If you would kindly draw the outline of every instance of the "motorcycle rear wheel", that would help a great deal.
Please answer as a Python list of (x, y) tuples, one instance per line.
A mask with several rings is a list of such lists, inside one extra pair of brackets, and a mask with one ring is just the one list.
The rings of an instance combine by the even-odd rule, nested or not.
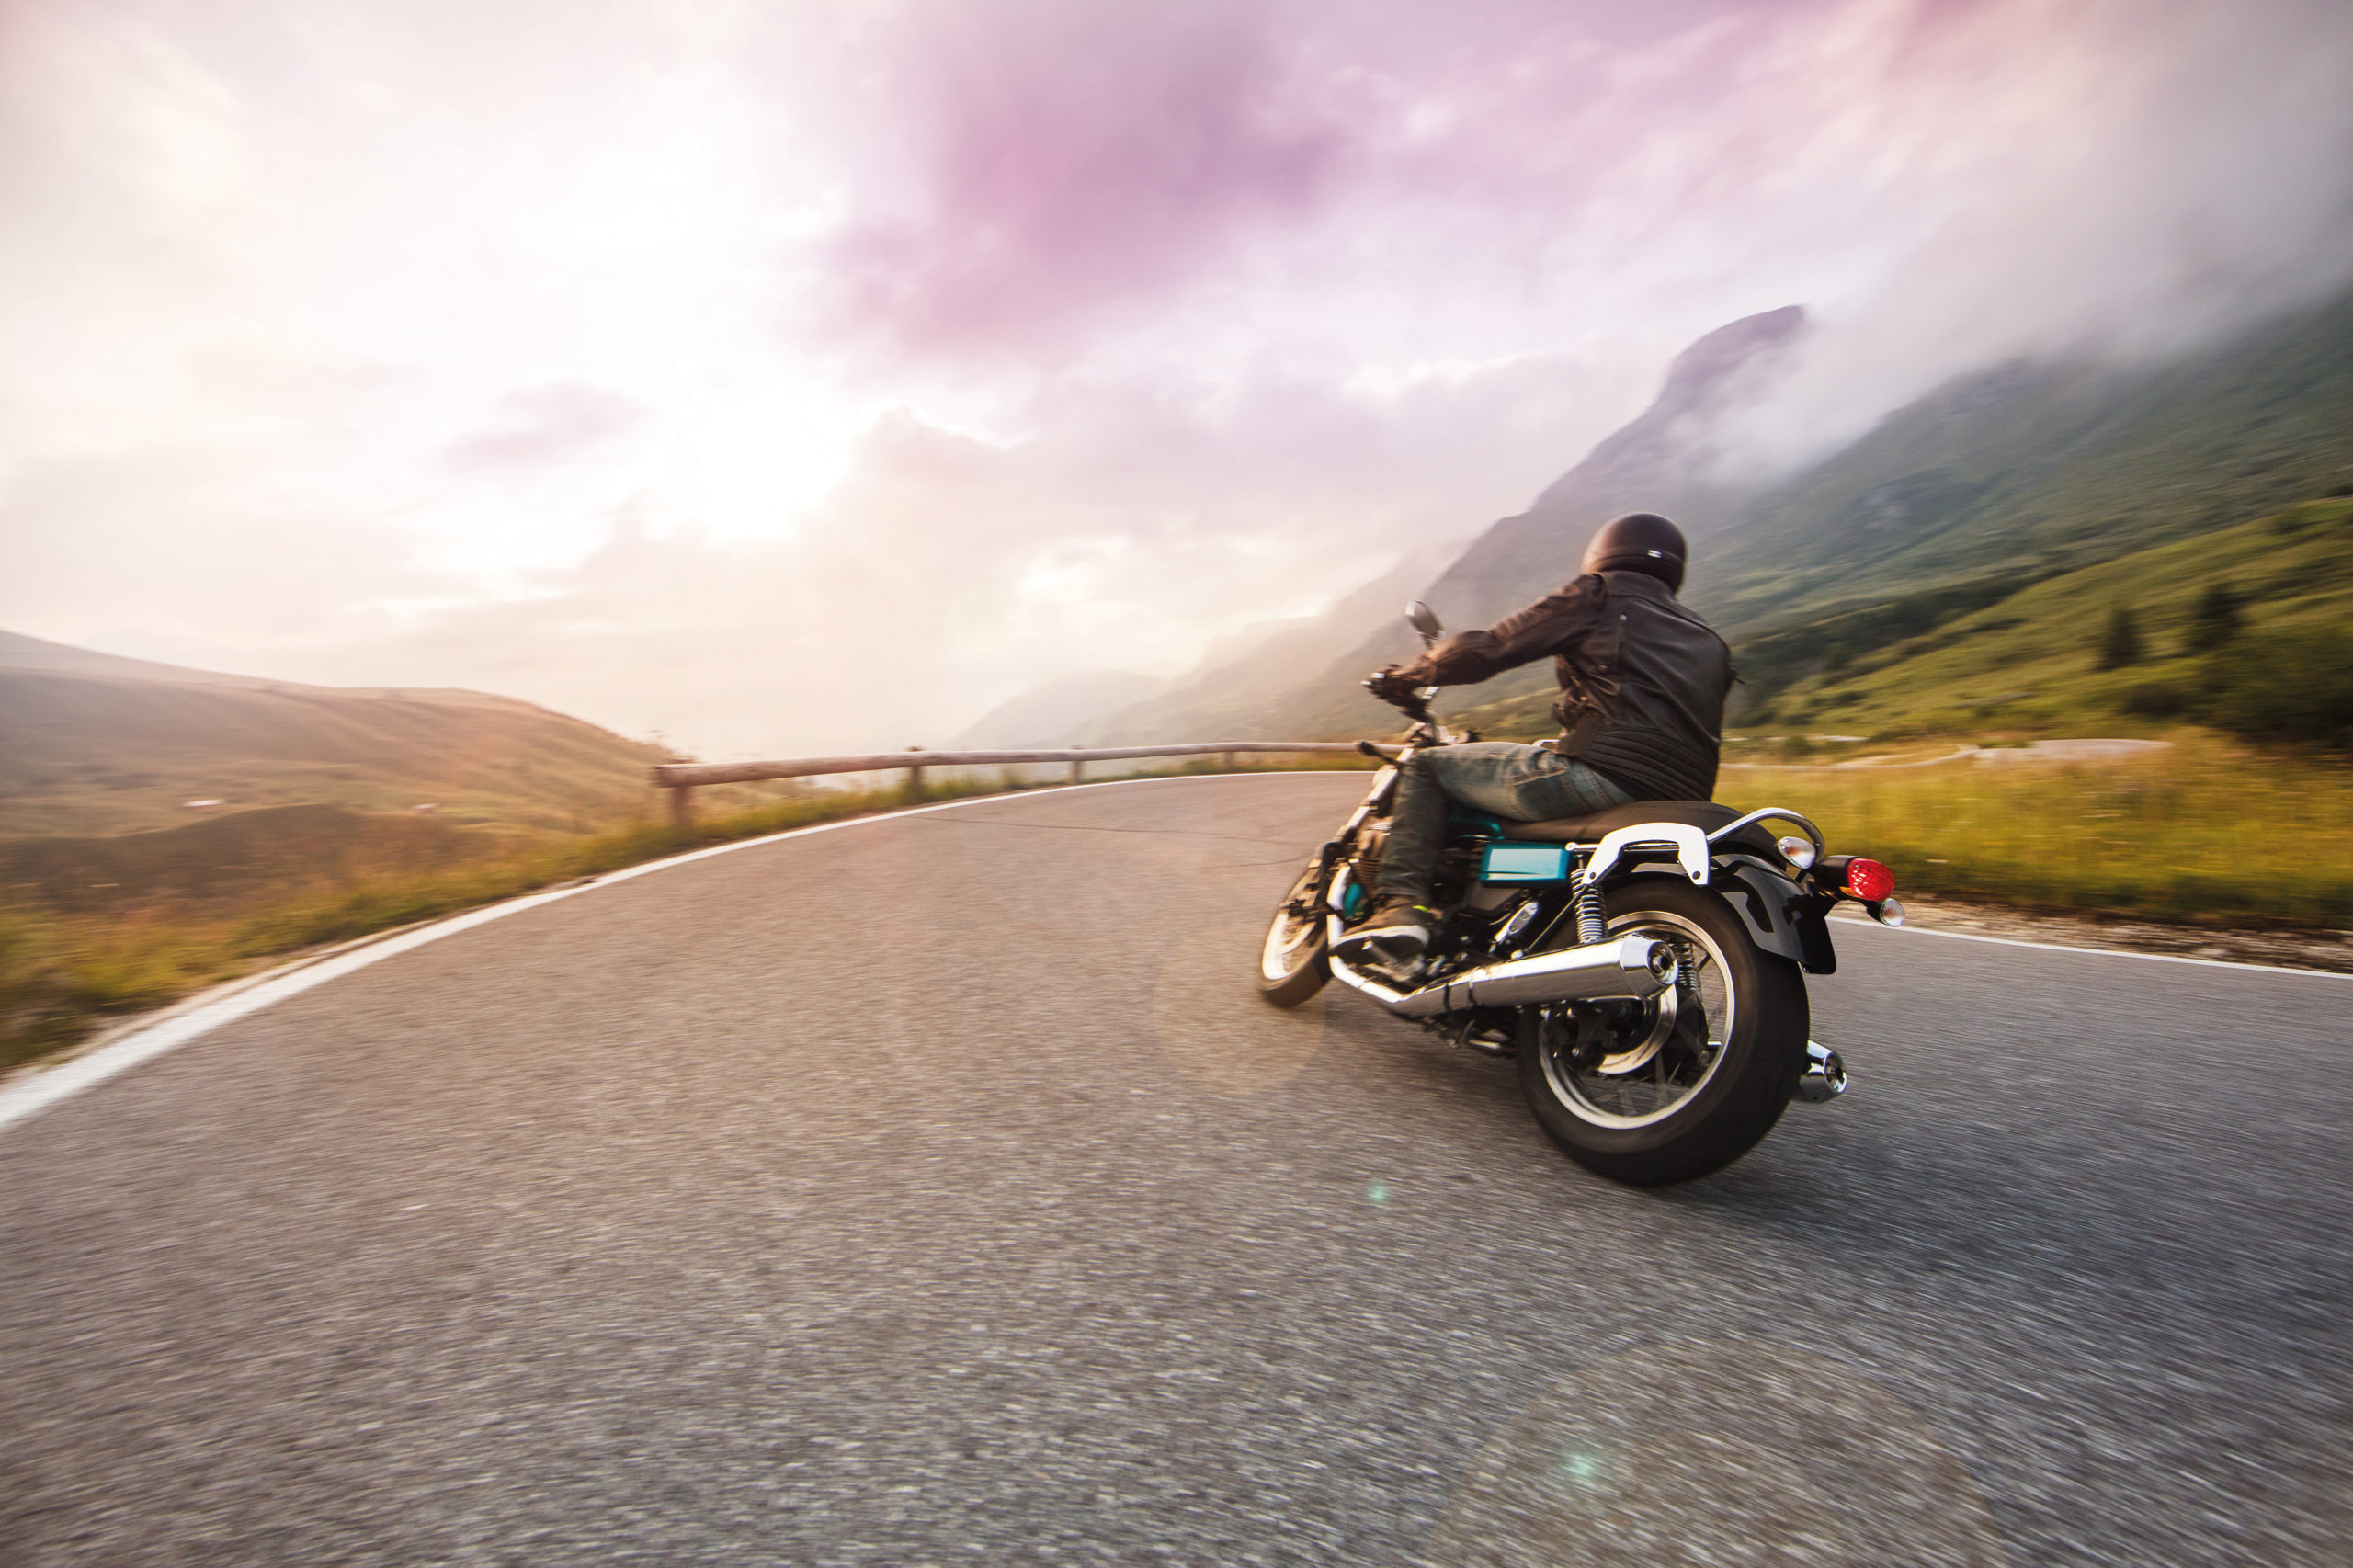
[(1323, 904), (1324, 869), (1320, 860), (1308, 863), (1275, 911), (1262, 948), (1258, 983), (1261, 994), (1275, 1006), (1290, 1007), (1305, 1003), (1328, 983), (1327, 927), (1324, 915), (1312, 912)]
[[(1572, 1158), (1597, 1173), (1631, 1185), (1662, 1185), (1688, 1180), (1721, 1169), (1754, 1148), (1782, 1115), (1803, 1069), (1810, 1018), (1802, 976), (1791, 961), (1756, 949), (1736, 913), (1716, 893), (1665, 876), (1643, 875), (1608, 895), (1609, 935), (1647, 935), (1675, 944), (1684, 971), (1674, 988), (1647, 1002), (1609, 1004), (1575, 1013), (1557, 1008), (1522, 1008), (1517, 1059), (1522, 1093), (1545, 1133)], [(1564, 934), (1551, 945), (1572, 945), (1574, 936)]]

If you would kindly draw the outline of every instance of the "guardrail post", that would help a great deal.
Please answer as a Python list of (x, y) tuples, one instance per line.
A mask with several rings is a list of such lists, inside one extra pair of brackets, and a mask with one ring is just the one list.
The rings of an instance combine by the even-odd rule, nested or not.
[(668, 787), (671, 823), (674, 829), (683, 835), (692, 835), (695, 826), (693, 796), (694, 787), (690, 785), (675, 785)]
[(1222, 767), (1225, 771), (1230, 772), (1237, 770), (1236, 753), (1230, 751), (1221, 754)]
[[(919, 801), (925, 798), (925, 768), (920, 763), (910, 767), (906, 769), (908, 777), (906, 790), (907, 796), (911, 801)], [(919, 746), (908, 746), (907, 751), (919, 752), (924, 749)]]
[(1083, 760), (1074, 758), (1069, 765), (1068, 782), (1073, 785), (1080, 784), (1084, 781), (1085, 770), (1085, 764)]

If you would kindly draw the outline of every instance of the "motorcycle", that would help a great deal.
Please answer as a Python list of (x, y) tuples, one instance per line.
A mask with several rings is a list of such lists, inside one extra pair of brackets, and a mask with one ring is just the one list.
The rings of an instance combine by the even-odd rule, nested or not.
[[(1812, 1040), (1805, 975), (1836, 972), (1827, 911), (1850, 900), (1890, 926), (1904, 920), (1888, 868), (1866, 857), (1828, 855), (1823, 833), (1802, 813), (1777, 806), (1744, 813), (1711, 801), (1636, 802), (1580, 818), (1507, 822), (1454, 803), (1432, 902), (1446, 914), (1424, 955), (1401, 970), (1360, 952), (1352, 961), (1335, 951), (1370, 903), (1402, 768), (1420, 751), (1464, 742), (1431, 714), (1427, 687), (1390, 699), (1412, 722), (1402, 745), (1358, 744), (1383, 763), (1363, 803), (1305, 864), (1275, 912), (1261, 951), (1259, 986), (1267, 1002), (1285, 1008), (1303, 1004), (1333, 978), (1457, 1046), (1515, 1061), (1520, 1089), (1543, 1131), (1574, 1160), (1606, 1176), (1632, 1185), (1664, 1185), (1709, 1175), (1744, 1155), (1773, 1128), (1792, 1097), (1824, 1102), (1845, 1092), (1848, 1074), (1838, 1053)], [(1443, 630), (1426, 604), (1415, 600), (1407, 618), (1428, 646)], [(1766, 823), (1795, 826), (1803, 834), (1775, 837)]]

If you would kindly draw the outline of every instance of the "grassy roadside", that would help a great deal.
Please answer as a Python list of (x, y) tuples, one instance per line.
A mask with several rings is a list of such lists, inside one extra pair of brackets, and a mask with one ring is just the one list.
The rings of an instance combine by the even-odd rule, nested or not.
[(1822, 827), (1834, 852), (1870, 854), (1895, 869), (1899, 887), (2041, 909), (2111, 913), (2171, 923), (2353, 928), (2353, 773), (2340, 764), (2246, 748), (2188, 731), (2169, 750), (2139, 759), (2079, 766), (1971, 761), (1905, 769), (1726, 770), (1718, 798), (1746, 810), (1775, 803), (1804, 812)]
[[(241, 977), (305, 949), (353, 939), (706, 846), (898, 809), (916, 803), (904, 789), (816, 793), (706, 818), (689, 840), (665, 825), (640, 820), (591, 835), (511, 841), (454, 866), (420, 870), (389, 862), (332, 883), (291, 890), (224, 912), (162, 906), (107, 916), (67, 915), (20, 898), (0, 903), (0, 1071), (75, 1044), (117, 1017), (161, 1006), (209, 985)], [(921, 800), (929, 802), (1051, 787), (1002, 772), (936, 778)], [(1230, 771), (1204, 762), (1116, 776), (1122, 778), (1188, 776)], [(1231, 771), (1295, 770), (1301, 767), (1362, 767), (1354, 758), (1318, 759)]]
[[(2248, 749), (2195, 731), (2178, 731), (2172, 750), (2143, 759), (2084, 766), (1968, 762), (1906, 769), (1798, 767), (1771, 771), (1727, 770), (1718, 796), (1745, 809), (1775, 803), (1805, 812), (1822, 826), (1835, 852), (1869, 853), (1895, 868), (1900, 888), (2047, 910), (2101, 911), (2170, 923), (2353, 928), (2353, 774), (2341, 765)], [(151, 1008), (319, 945), (348, 940), (646, 861), (692, 846), (666, 827), (639, 821), (592, 835), (525, 841), (452, 867), (421, 872), (385, 865), (335, 885), (298, 890), (222, 915), (158, 908), (109, 918), (66, 915), (32, 904), (0, 905), (0, 1069), (75, 1044), (112, 1018)], [(712, 817), (694, 843), (722, 843), (907, 806), (903, 790), (814, 795)], [(1000, 776), (941, 779), (925, 795), (931, 801), (1043, 787)], [(1168, 777), (1224, 771), (1199, 762), (1120, 777)]]

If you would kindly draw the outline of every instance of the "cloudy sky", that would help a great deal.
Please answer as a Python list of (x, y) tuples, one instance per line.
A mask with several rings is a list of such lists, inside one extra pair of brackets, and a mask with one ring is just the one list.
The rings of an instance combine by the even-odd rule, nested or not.
[(137, 655), (319, 682), (494, 688), (720, 757), (941, 742), (991, 703), (1047, 676), (1092, 667), (1175, 673), (1214, 634), (1315, 608), (1393, 564), (1513, 511), (1648, 398), (1678, 347), (1735, 315), (1803, 301), (1824, 326), (1758, 451), (1790, 461), (1960, 369), (2058, 347), (2149, 355), (2317, 294), (2353, 269), (2353, 6), (2324, 0), (0, 0), (0, 627)]

